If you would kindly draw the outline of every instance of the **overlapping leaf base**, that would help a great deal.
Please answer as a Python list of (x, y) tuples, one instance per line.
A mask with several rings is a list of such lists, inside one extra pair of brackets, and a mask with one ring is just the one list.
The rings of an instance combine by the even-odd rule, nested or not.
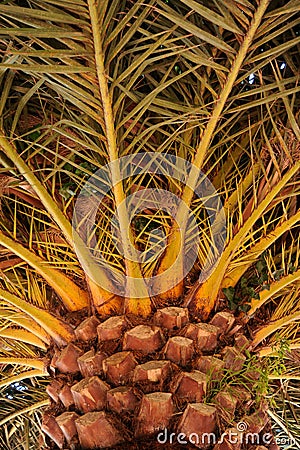
[[(270, 430), (263, 398), (258, 401), (251, 398), (260, 377), (259, 367), (251, 368), (247, 362), (249, 343), (244, 335), (236, 333), (235, 317), (229, 312), (218, 312), (209, 324), (191, 322), (187, 308), (167, 307), (156, 312), (148, 322), (124, 316), (115, 316), (101, 322), (94, 316), (85, 319), (75, 330), (77, 341), (61, 349), (57, 349), (51, 360), (49, 369), (54, 379), (48, 387), (48, 393), (52, 400), (51, 406), (44, 416), (43, 427), (50, 448), (74, 449), (126, 448), (130, 449), (161, 448), (212, 448), (216, 450), (225, 450), (255, 448), (248, 443), (230, 443), (226, 437), (222, 443), (216, 443), (221, 434), (229, 430), (240, 435), (240, 423), (246, 423), (247, 431), (261, 436)], [(277, 448), (274, 444), (266, 448)]]

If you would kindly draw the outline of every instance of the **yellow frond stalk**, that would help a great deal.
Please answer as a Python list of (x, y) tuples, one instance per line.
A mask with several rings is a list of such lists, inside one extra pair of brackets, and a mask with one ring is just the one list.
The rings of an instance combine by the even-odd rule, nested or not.
[(251, 247), (243, 256), (245, 259), (245, 264), (243, 264), (230, 271), (230, 265), (228, 271), (222, 281), (221, 288), (225, 288), (230, 286), (234, 287), (242, 276), (246, 271), (261, 254), (281, 236), (287, 231), (291, 229), (296, 223), (300, 221), (300, 211), (293, 215), (290, 219), (286, 220), (279, 225), (273, 230)]
[(251, 134), (254, 135), (258, 128), (258, 125), (255, 123), (251, 125), (249, 124), (248, 130), (242, 136), (241, 141), (234, 146), (233, 150), (230, 151), (226, 160), (222, 166), (221, 170), (219, 170), (217, 174), (212, 178), (212, 183), (216, 190), (220, 189), (222, 187), (222, 183), (226, 178), (226, 177), (230, 172), (243, 153), (245, 148), (247, 148), (249, 144)]
[[(15, 147), (7, 138), (0, 127), (0, 148), (4, 150), (5, 156), (11, 160), (33, 189), (41, 201), (50, 217), (55, 221), (71, 248), (74, 248), (74, 231), (71, 224), (60, 209), (57, 203), (47, 191), (45, 187), (39, 180), (34, 173), (21, 157)], [(77, 286), (76, 289), (74, 284), (69, 291), (70, 295), (73, 291), (75, 301), (70, 298), (67, 301), (78, 305), (75, 310), (80, 309), (88, 305), (87, 297), (83, 290), (79, 292)], [(87, 255), (84, 245), (80, 245), (80, 250), (84, 252), (80, 259), (85, 260), (86, 264), (90, 263), (90, 259)], [(105, 272), (100, 270), (102, 279), (107, 278)], [(76, 299), (76, 292), (80, 294)], [(106, 285), (108, 285), (109, 280), (106, 280)], [(84, 306), (78, 306), (84, 304)]]
[(231, 215), (232, 212), (235, 208), (239, 201), (247, 190), (251, 185), (253, 182), (259, 171), (260, 165), (261, 164), (258, 163), (254, 164), (250, 171), (247, 175), (241, 182), (234, 191), (225, 202), (223, 207), (225, 212), (225, 216)]
[(300, 321), (300, 312), (296, 312), (298, 313), (291, 314), (275, 321), (269, 325), (264, 327), (257, 332), (256, 333), (252, 342), (252, 346), (255, 347), (261, 342), (269, 336), (277, 331), (283, 327), (293, 322)]
[(21, 244), (6, 236), (0, 231), (0, 244), (10, 250), (16, 255), (23, 259), (27, 263), (37, 271), (49, 284), (61, 298), (64, 304), (69, 311), (76, 311), (88, 306), (88, 294), (77, 286), (77, 285), (59, 270), (49, 267), (49, 263), (45, 261), (33, 252), (25, 248)]
[(212, 183), (216, 189), (220, 189), (222, 185), (222, 182), (226, 177), (232, 169), (233, 166), (235, 161), (238, 161), (245, 148), (246, 148), (249, 140), (249, 138), (246, 134), (245, 137), (241, 142), (240, 145), (237, 145), (228, 157), (222, 167), (222, 170), (218, 171), (218, 172), (215, 176), (212, 181)]
[(15, 365), (34, 368), (40, 371), (44, 371), (45, 375), (47, 373), (46, 364), (43, 360), (35, 358), (24, 358), (4, 357), (0, 357), (0, 364), (7, 365)]
[(124, 305), (124, 300), (112, 293), (102, 288), (99, 284), (95, 283), (92, 279), (87, 276), (86, 278), (91, 294), (93, 301), (93, 305), (100, 316), (107, 316), (111, 314), (117, 313), (121, 314), (123, 303)]
[(36, 336), (33, 334), (25, 330), (18, 329), (12, 328), (7, 328), (0, 331), (0, 337), (10, 339), (27, 343), (39, 348), (43, 350), (46, 350), (46, 346), (44, 342)]
[(147, 298), (131, 298), (125, 299), (125, 312), (131, 314), (138, 316), (144, 317), (148, 317), (150, 315), (152, 311), (151, 304), (149, 301), (149, 297), (145, 297)]
[(251, 299), (251, 307), (247, 314), (250, 317), (263, 305), (271, 298), (276, 294), (290, 285), (300, 280), (300, 269), (291, 274), (290, 274), (271, 284), (269, 289), (263, 291), (259, 293), (260, 299)]
[[(159, 264), (156, 275), (161, 275), (158, 286), (160, 291), (159, 298), (163, 300), (172, 299), (177, 299), (182, 294), (184, 282), (183, 281), (184, 276), (183, 273), (183, 262), (182, 258), (184, 257), (182, 248), (183, 242), (182, 232), (179, 227), (174, 227), (168, 243), (168, 245), (161, 261)], [(170, 285), (174, 287), (169, 288)], [(164, 272), (166, 276), (163, 276)]]
[[(241, 67), (255, 36), (256, 31), (260, 24), (264, 14), (269, 4), (270, 0), (262, 0), (259, 5), (253, 18), (252, 22), (235, 58), (222, 90), (219, 98), (216, 102), (210, 118), (208, 122), (201, 138), (200, 143), (196, 150), (195, 157), (181, 199), (182, 201), (178, 209), (176, 220), (185, 231), (188, 217), (188, 211), (191, 204), (198, 181), (199, 175), (216, 128), (222, 114), (224, 107), (239, 74)], [(202, 310), (206, 318), (215, 304), (216, 300), (216, 295), (207, 302), (207, 297), (205, 297), (204, 304), (201, 299), (199, 306), (196, 300), (198, 310)], [(172, 252), (172, 247), (169, 251), (165, 253), (161, 261), (162, 266), (166, 266), (164, 259), (169, 260)], [(175, 228), (171, 230), (171, 236), (176, 233), (176, 224)], [(177, 292), (182, 294), (182, 290)], [(171, 242), (172, 237), (168, 238)], [(199, 298), (202, 299), (202, 293)]]
[[(275, 346), (268, 346), (261, 349), (257, 352), (257, 355), (262, 358), (265, 357), (270, 356), (275, 357), (279, 356), (278, 354), (278, 350), (280, 350), (280, 346), (279, 345)], [(300, 348), (300, 343), (298, 344), (289, 344), (289, 350), (299, 350)]]
[(26, 371), (22, 371), (20, 374), (8, 377), (3, 380), (0, 381), (0, 389), (13, 383), (21, 381), (25, 379), (28, 379), (42, 376), (43, 377), (49, 376), (48, 372), (43, 371), (45, 370), (33, 369), (35, 370)]
[(0, 426), (2, 426), (6, 423), (12, 421), (14, 418), (19, 416), (23, 414), (29, 413), (42, 407), (48, 406), (50, 403), (50, 399), (46, 399), (44, 400), (43, 400), (20, 410), (19, 410), (16, 412), (7, 416), (6, 418), (1, 421), (0, 422)]
[(300, 380), (300, 376), (298, 375), (290, 375), (283, 373), (285, 374), (280, 375), (276, 374), (269, 374), (268, 377), (269, 380)]
[(111, 170), (112, 184), (112, 190), (114, 195), (120, 226), (121, 237), (124, 252), (126, 271), (127, 277), (139, 280), (140, 289), (143, 291), (138, 294), (141, 299), (134, 296), (135, 286), (131, 283), (127, 286), (128, 298), (127, 304), (129, 313), (134, 313), (135, 310), (144, 311), (144, 315), (149, 315), (151, 312), (151, 301), (149, 297), (147, 287), (144, 281), (136, 252), (132, 243), (134, 242), (127, 210), (125, 204), (126, 198), (122, 182), (118, 160), (119, 157), (116, 136), (112, 103), (112, 99), (108, 87), (108, 82), (105, 65), (105, 57), (103, 48), (102, 29), (102, 24), (100, 23), (98, 9), (100, 6), (99, 2), (92, 0), (88, 0), (88, 4), (91, 20), (91, 25), (94, 41), (94, 48), (96, 69), (99, 88), (101, 94), (107, 142), (107, 148), (110, 162), (116, 162)]
[(26, 317), (22, 312), (18, 311), (13, 312), (2, 309), (0, 312), (0, 317), (17, 325), (23, 328), (29, 332), (34, 335), (46, 344), (50, 345), (50, 335), (39, 325), (35, 321), (29, 317)]
[(263, 214), (271, 202), (285, 186), (288, 182), (300, 168), (300, 163), (298, 162), (293, 166), (271, 190), (252, 213), (233, 238), (227, 245), (219, 261), (211, 275), (204, 283), (200, 285), (191, 301), (193, 306), (203, 319), (207, 319), (216, 304), (224, 276), (233, 257), (247, 234), (256, 222)]
[(8, 292), (3, 289), (0, 289), (0, 298), (1, 298), (22, 311), (27, 314), (51, 336), (59, 345), (63, 345), (74, 340), (75, 335), (71, 327), (55, 317), (48, 312), (37, 307), (21, 299), (15, 295)]
[(8, 141), (2, 129), (0, 129), (0, 148), (2, 148), (6, 156), (11, 159), (19, 171), (33, 188), (48, 212), (57, 224), (71, 246), (73, 245), (72, 228), (70, 223), (59, 208), (57, 203), (51, 197), (44, 186), (26, 164), (18, 153), (14, 145)]

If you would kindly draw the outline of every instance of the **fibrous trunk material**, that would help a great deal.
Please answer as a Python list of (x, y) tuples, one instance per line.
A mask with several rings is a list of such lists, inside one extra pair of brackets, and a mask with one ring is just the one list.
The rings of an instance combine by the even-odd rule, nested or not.
[[(266, 411), (266, 403), (262, 397), (258, 404), (254, 397), (260, 374), (260, 367), (248, 368), (249, 342), (242, 333), (234, 334), (235, 318), (231, 312), (224, 311), (216, 313), (209, 323), (192, 321), (187, 308), (175, 307), (166, 307), (159, 310), (148, 320), (127, 316), (115, 316), (105, 319), (91, 316), (82, 321), (75, 329), (76, 340), (63, 348), (50, 348), (49, 372), (53, 378), (47, 389), (52, 404), (44, 414), (43, 427), (48, 448), (71, 449), (87, 449), (204, 448), (217, 450), (248, 449), (240, 434), (248, 428), (249, 433), (256, 433), (259, 441), (265, 431), (270, 429)], [(240, 443), (232, 445), (228, 436), (234, 435), (234, 429), (240, 437)], [(241, 430), (241, 423), (245, 429)]]

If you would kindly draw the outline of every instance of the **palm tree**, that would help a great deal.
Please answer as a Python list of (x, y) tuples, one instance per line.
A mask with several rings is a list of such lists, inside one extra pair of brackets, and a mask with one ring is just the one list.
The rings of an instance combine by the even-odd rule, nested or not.
[[(149, 0), (145, 2), (94, 0), (30, 0), (19, 2), (13, 0), (1, 4), (1, 96), (0, 107), (1, 213), (0, 362), (2, 366), (1, 439), (3, 448), (152, 448), (164, 442), (164, 448), (181, 448), (178, 432), (184, 434), (192, 445), (202, 446), (203, 433), (212, 433), (216, 439), (229, 429), (259, 433), (260, 438), (270, 430), (269, 415), (279, 430), (298, 436), (292, 398), (297, 398), (297, 362), (299, 310), (299, 127), (298, 123), (299, 89), (299, 5), (297, 1), (243, 0), (218, 1), (172, 0)], [(290, 405), (292, 417), (290, 430), (285, 405)], [(271, 440), (262, 444), (273, 449), (275, 444)], [(215, 450), (224, 448), (211, 440)]]

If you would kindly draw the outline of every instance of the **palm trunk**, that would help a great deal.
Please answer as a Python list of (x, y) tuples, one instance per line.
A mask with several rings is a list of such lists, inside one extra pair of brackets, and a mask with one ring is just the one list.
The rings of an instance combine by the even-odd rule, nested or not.
[[(181, 448), (179, 432), (188, 435), (197, 434), (201, 448), (205, 447), (208, 432), (212, 434), (211, 448), (219, 449), (217, 442), (224, 430), (229, 429), (239, 416), (252, 427), (254, 422), (260, 433), (266, 428), (268, 420), (264, 407), (263, 395), (254, 415), (250, 411), (251, 397), (256, 394), (255, 389), (262, 368), (249, 366), (245, 353), (250, 342), (240, 334), (234, 339), (231, 333), (235, 320), (232, 314), (223, 312), (215, 315), (209, 324), (191, 321), (186, 308), (169, 307), (158, 310), (147, 324), (141, 319), (133, 327), (125, 316), (114, 316), (102, 322), (95, 316), (91, 316), (79, 324), (75, 330), (76, 341), (60, 350), (56, 349), (51, 361), (49, 372), (55, 374), (47, 390), (51, 398), (51, 405), (44, 414), (43, 429), (58, 448), (94, 449), (105, 448), (152, 448), (159, 443), (168, 446), (171, 433), (177, 436), (171, 448)], [(240, 381), (230, 386), (234, 378)], [(49, 355), (54, 353), (50, 346)]]

